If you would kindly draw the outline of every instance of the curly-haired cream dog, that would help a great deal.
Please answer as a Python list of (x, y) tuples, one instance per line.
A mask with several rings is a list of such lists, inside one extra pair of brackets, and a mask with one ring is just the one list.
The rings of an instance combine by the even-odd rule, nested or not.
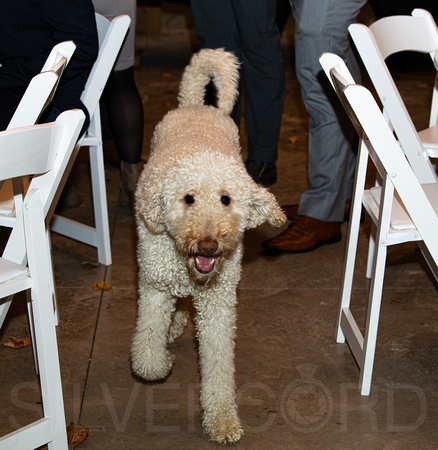
[[(174, 358), (167, 349), (167, 345), (182, 334), (187, 318), (183, 312), (175, 312), (176, 299), (180, 297), (191, 296), (196, 310), (196, 323), (199, 345), (201, 376), (201, 400), (204, 430), (211, 439), (220, 443), (237, 443), (243, 432), (239, 420), (235, 401), (234, 356), (236, 289), (240, 277), (242, 252), (242, 239), (245, 230), (259, 225), (266, 221), (276, 226), (282, 225), (286, 218), (271, 193), (254, 183), (246, 171), (241, 159), (238, 129), (229, 116), (237, 96), (238, 64), (235, 56), (222, 50), (205, 50), (194, 55), (184, 73), (180, 89), (178, 108), (168, 113), (157, 127), (152, 140), (151, 156), (140, 178), (136, 193), (136, 216), (138, 236), (139, 287), (138, 318), (131, 351), (133, 372), (148, 380), (164, 379), (171, 370)], [(218, 93), (218, 108), (204, 105), (205, 88), (210, 79), (214, 80)]]

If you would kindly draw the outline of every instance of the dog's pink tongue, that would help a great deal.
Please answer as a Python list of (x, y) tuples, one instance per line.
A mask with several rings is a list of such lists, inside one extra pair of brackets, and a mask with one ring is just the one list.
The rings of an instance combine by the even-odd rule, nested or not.
[(214, 266), (214, 258), (201, 256), (200, 255), (195, 258), (195, 262), (197, 270), (202, 273), (208, 273), (212, 271)]

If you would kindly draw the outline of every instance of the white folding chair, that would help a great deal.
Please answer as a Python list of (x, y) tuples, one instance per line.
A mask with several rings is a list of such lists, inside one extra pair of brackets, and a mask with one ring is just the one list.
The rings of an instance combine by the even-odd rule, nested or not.
[(435, 83), (433, 87), (432, 103), (430, 115), (429, 128), (418, 132), (415, 127), (385, 61), (389, 56), (399, 52), (412, 51), (430, 55), (438, 70), (437, 50), (438, 46), (438, 28), (431, 14), (423, 9), (414, 9), (411, 16), (395, 16), (385, 17), (375, 22), (369, 27), (359, 24), (353, 24), (349, 26), (349, 31), (362, 60), (382, 103), (384, 110), (409, 161), (420, 182), (425, 183), (430, 183), (438, 181), (435, 169), (429, 158), (438, 158), (438, 77), (435, 78)]
[(85, 86), (81, 99), (90, 113), (90, 125), (84, 137), (79, 141), (78, 146), (88, 146), (89, 150), (95, 226), (94, 227), (71, 220), (56, 214), (51, 222), (51, 229), (58, 233), (97, 248), (99, 263), (106, 265), (111, 265), (111, 251), (104, 167), (103, 150), (99, 101), (130, 24), (130, 17), (125, 15), (119, 16), (111, 21), (96, 13), (96, 19), (99, 38), (99, 51), (98, 56)]
[(23, 206), (18, 213), (11, 233), (0, 261), (0, 305), (1, 327), (10, 298), (19, 292), (30, 290), (32, 303), (32, 316), (28, 318), (33, 323), (37, 362), (40, 380), (43, 411), (43, 418), (0, 438), (0, 449), (8, 450), (12, 448), (23, 449), (37, 448), (47, 443), (50, 450), (68, 449), (60, 370), (58, 354), (52, 293), (53, 274), (47, 239), (47, 219), (50, 215), (74, 147), (85, 118), (83, 112), (77, 110), (63, 113), (54, 123), (8, 130), (0, 133), (0, 180), (33, 175)]
[[(8, 125), (7, 129), (11, 129), (35, 124), (46, 107), (51, 102), (60, 78), (71, 57), (76, 49), (76, 45), (71, 41), (65, 41), (57, 45), (53, 48), (40, 73), (33, 77), (26, 90), (15, 112)], [(0, 184), (0, 226), (12, 227), (15, 220), (15, 210), (19, 209), (22, 203), (23, 183), (21, 179), (14, 179)]]
[[(331, 82), (361, 138), (356, 170), (352, 204), (343, 274), (336, 340), (341, 343), (347, 341), (360, 369), (359, 389), (362, 395), (369, 395), (373, 368), (386, 259), (388, 246), (412, 241), (417, 242), (436, 278), (438, 274), (437, 266), (438, 262), (438, 183), (421, 184), (399, 145), (372, 95), (365, 87), (355, 84), (343, 60), (334, 54), (326, 53), (320, 57), (320, 62)], [(350, 309), (350, 304), (362, 206), (362, 204), (376, 226), (375, 246), (373, 256), (373, 270), (370, 287), (365, 330), (363, 336)], [(365, 180), (369, 155), (382, 178), (382, 186), (365, 191)]]

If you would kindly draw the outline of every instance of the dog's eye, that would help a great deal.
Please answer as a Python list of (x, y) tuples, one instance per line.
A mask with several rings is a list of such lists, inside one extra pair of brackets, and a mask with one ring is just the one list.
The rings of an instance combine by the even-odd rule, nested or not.
[(231, 201), (230, 197), (226, 195), (222, 195), (220, 201), (221, 199), (221, 203), (225, 206), (228, 206), (229, 205)]
[(187, 194), (184, 199), (185, 203), (188, 205), (190, 205), (194, 203), (195, 201), (195, 199), (193, 195)]

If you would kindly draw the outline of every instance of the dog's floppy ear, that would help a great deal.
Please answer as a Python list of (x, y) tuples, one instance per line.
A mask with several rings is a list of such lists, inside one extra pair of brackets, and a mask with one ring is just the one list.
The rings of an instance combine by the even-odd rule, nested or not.
[(255, 185), (249, 205), (250, 213), (248, 219), (246, 228), (248, 229), (256, 227), (267, 221), (269, 223), (273, 226), (282, 226), (287, 220), (285, 213), (281, 209), (276, 200), (273, 194), (266, 189), (262, 187)]
[(163, 203), (160, 191), (157, 187), (157, 184), (153, 184), (142, 191), (136, 194), (137, 198), (138, 210), (140, 217), (142, 217), (147, 227), (152, 233), (157, 234), (163, 233), (165, 230), (163, 212)]

